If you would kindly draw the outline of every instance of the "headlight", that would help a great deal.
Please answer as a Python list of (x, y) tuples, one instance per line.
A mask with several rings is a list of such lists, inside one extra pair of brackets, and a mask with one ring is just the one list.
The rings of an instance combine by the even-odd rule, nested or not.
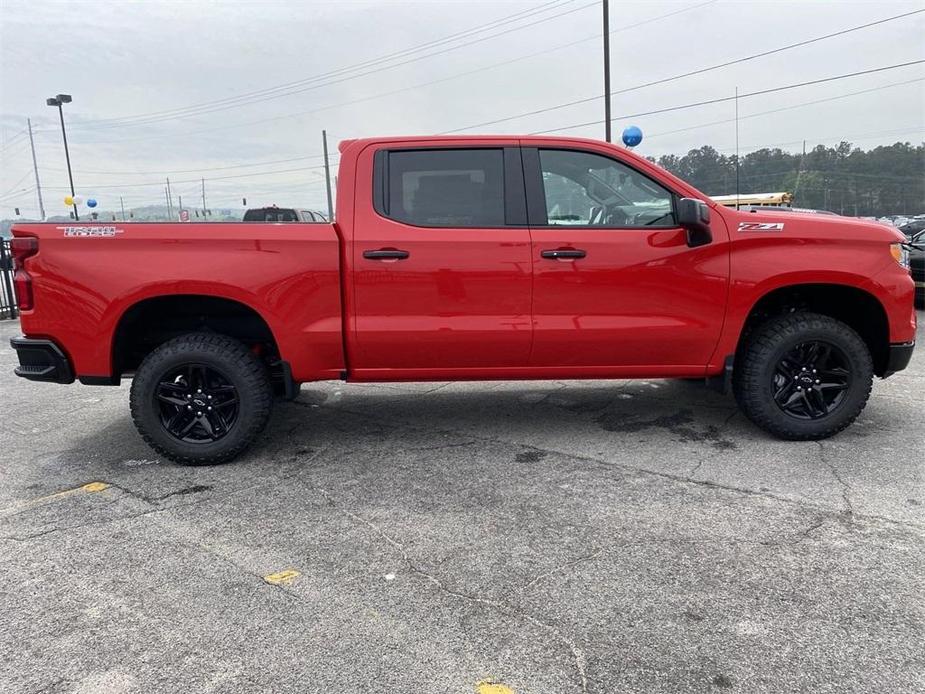
[(901, 243), (894, 243), (890, 245), (891, 254), (899, 265), (907, 269), (910, 269), (909, 252), (905, 245)]

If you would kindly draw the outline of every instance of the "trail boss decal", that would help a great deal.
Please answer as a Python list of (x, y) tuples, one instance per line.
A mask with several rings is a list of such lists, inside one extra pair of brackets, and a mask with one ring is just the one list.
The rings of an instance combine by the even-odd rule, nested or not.
[(123, 233), (123, 229), (116, 228), (115, 226), (97, 226), (93, 227), (85, 226), (60, 226), (56, 229), (62, 229), (65, 237), (114, 237), (115, 235)]
[(778, 222), (772, 223), (768, 222), (740, 222), (738, 226), (738, 232), (776, 232), (784, 230), (784, 222)]

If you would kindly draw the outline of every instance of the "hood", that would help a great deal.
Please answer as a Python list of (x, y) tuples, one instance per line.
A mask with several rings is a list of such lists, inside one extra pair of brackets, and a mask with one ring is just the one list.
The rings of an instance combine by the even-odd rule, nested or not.
[(775, 230), (790, 236), (800, 236), (830, 238), (838, 236), (857, 240), (880, 241), (887, 243), (905, 242), (906, 238), (899, 230), (890, 225), (875, 221), (830, 214), (821, 214), (805, 212), (753, 211), (738, 211), (732, 208), (723, 208), (722, 212), (732, 231), (740, 230), (745, 231), (741, 225), (762, 224), (776, 224), (784, 226)]

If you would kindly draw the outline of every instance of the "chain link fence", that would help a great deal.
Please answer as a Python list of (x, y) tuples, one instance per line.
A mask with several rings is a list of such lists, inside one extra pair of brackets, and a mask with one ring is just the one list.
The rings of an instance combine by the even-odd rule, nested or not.
[(13, 289), (13, 277), (12, 256), (10, 250), (10, 243), (9, 239), (0, 239), (0, 320), (5, 319), (12, 319), (17, 317), (17, 309), (15, 293)]

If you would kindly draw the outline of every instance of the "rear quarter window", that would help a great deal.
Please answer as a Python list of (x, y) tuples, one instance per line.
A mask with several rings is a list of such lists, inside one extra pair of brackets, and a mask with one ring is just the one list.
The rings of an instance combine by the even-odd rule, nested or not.
[(426, 227), (496, 227), (505, 225), (504, 184), (504, 151), (500, 148), (482, 149), (443, 149), (396, 151), (388, 152), (385, 163), (380, 169), (385, 178), (382, 194), (382, 213), (391, 218), (412, 225)]

